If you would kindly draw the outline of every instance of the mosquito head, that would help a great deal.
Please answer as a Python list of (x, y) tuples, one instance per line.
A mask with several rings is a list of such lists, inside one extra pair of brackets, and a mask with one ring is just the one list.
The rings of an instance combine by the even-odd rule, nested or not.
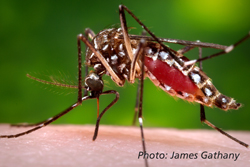
[(87, 90), (92, 92), (92, 94), (98, 94), (102, 92), (104, 84), (103, 85), (103, 81), (101, 77), (102, 76), (100, 76), (95, 73), (91, 73), (86, 77), (85, 82), (85, 86)]

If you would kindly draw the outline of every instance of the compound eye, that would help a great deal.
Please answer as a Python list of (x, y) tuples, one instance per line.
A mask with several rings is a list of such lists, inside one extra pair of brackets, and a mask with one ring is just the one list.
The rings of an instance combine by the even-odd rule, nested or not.
[(90, 73), (86, 78), (85, 81), (85, 85), (88, 91), (101, 91), (102, 93), (103, 87), (103, 83), (102, 78), (98, 75), (94, 73)]

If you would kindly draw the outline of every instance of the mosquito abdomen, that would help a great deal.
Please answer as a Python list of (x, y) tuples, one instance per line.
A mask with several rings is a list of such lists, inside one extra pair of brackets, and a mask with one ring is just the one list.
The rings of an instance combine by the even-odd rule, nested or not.
[[(173, 96), (176, 96), (185, 100), (193, 102), (194, 101), (210, 107), (215, 106), (226, 111), (230, 109), (238, 109), (241, 105), (240, 103), (236, 103), (234, 99), (221, 94), (215, 87), (212, 83), (210, 78), (198, 67), (194, 65), (191, 65), (184, 67), (178, 64), (170, 55), (167, 51), (161, 49), (157, 45), (153, 43), (149, 43), (149, 46), (146, 48), (145, 65), (147, 67), (147, 71), (148, 76), (154, 84)], [(188, 61), (188, 59), (182, 55), (178, 55), (178, 56), (182, 62)]]

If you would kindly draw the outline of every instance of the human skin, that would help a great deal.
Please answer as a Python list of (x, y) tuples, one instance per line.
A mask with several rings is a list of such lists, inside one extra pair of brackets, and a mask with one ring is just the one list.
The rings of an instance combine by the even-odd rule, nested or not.
[[(145, 166), (143, 158), (138, 159), (138, 154), (142, 149), (140, 131), (139, 127), (126, 127), (101, 125), (99, 129), (99, 133), (96, 141), (92, 141), (94, 129), (93, 125), (50, 125), (30, 134), (16, 138), (8, 139), (0, 138), (0, 167), (13, 167), (11, 166), (26, 167), (33, 166), (40, 167), (54, 167), (99, 166)], [(242, 146), (214, 130), (184, 130), (160, 128), (144, 128), (147, 152), (150, 153), (167, 153), (167, 159), (148, 159), (149, 166), (249, 166), (250, 150)], [(200, 154), (205, 151), (212, 153), (220, 151), (222, 153), (233, 153), (240, 154), (237, 160), (232, 159), (203, 159)], [(0, 127), (0, 135), (13, 134), (27, 130), (27, 128), (21, 128), (11, 127), (3, 123)], [(244, 131), (226, 131), (231, 135), (249, 144), (250, 138), (250, 132)], [(197, 159), (170, 159), (173, 152), (178, 153), (197, 153)]]

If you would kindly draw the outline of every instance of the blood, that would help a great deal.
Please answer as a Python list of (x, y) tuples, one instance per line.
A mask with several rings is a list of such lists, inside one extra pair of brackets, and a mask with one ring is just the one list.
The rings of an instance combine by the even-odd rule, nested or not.
[(199, 94), (200, 90), (192, 81), (189, 77), (184, 75), (180, 70), (172, 66), (170, 67), (167, 63), (162, 61), (158, 59), (154, 60), (152, 58), (145, 56), (145, 65), (150, 72), (156, 77), (159, 82), (165, 84), (169, 86), (176, 91), (180, 91), (192, 94), (194, 95)]

